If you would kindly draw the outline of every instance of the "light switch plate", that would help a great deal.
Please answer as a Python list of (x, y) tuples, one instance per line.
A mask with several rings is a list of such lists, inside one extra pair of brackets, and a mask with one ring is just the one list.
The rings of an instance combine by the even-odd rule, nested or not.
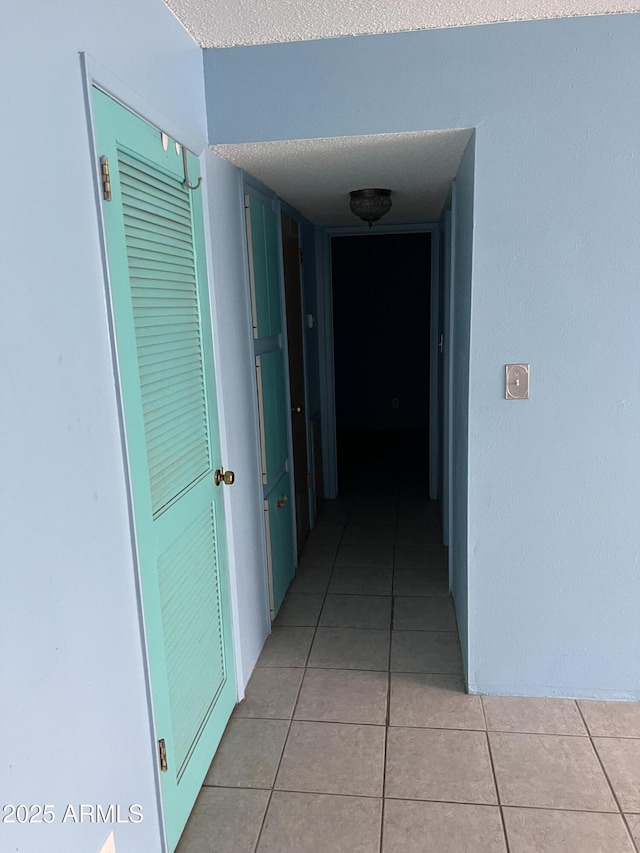
[(99, 849), (98, 853), (116, 853), (115, 841), (113, 831), (112, 831), (107, 838), (100, 849)]
[(530, 364), (507, 364), (505, 372), (505, 398), (508, 400), (518, 400), (529, 399), (530, 369)]

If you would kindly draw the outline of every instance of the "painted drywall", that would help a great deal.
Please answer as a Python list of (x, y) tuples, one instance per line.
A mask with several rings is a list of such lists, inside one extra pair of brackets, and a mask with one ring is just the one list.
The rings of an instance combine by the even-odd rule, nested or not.
[(454, 598), (465, 673), (469, 671), (468, 535), (468, 490), (469, 468), (468, 448), (469, 426), (469, 373), (473, 246), (475, 139), (471, 138), (465, 151), (455, 183), (455, 203), (453, 215), (453, 273), (450, 329), (446, 335), (450, 349), (451, 369), (450, 403), (451, 407), (451, 476), (449, 554), (451, 589)]
[[(210, 142), (221, 143), (476, 127), (474, 225), (469, 394), (468, 553), (469, 687), (491, 693), (640, 698), (640, 571), (640, 530), (636, 519), (640, 493), (638, 373), (632, 369), (640, 349), (640, 244), (637, 239), (640, 115), (633, 107), (640, 89), (640, 14), (510, 24), (204, 52)], [(504, 401), (504, 364), (521, 361), (532, 363), (531, 400), (518, 402)]]
[(222, 445), (224, 464), (237, 475), (233, 487), (225, 490), (225, 504), (229, 534), (229, 557), (234, 586), (234, 597), (237, 673), (241, 690), (246, 685), (270, 628), (261, 472), (257, 427), (257, 397), (253, 351), (253, 333), (250, 309), (246, 242), (244, 234), (244, 198), (241, 172), (211, 151), (206, 152), (207, 191), (211, 245), (210, 282), (212, 294), (212, 319), (223, 432)]
[[(85, 51), (110, 74), (123, 98), (127, 87), (197, 144), (206, 143), (201, 52), (159, 0), (106, 0), (98, 4), (67, 0), (62, 4), (5, 4), (0, 39), (0, 98), (3, 118), (0, 253), (0, 454), (2, 594), (0, 598), (0, 800), (4, 803), (51, 805), (52, 822), (0, 825), (0, 849), (24, 852), (96, 853), (113, 828), (117, 851), (162, 851), (155, 783), (154, 752), (145, 683), (123, 461), (106, 306), (95, 189), (79, 51)], [(132, 804), (142, 805), (142, 822), (111, 825), (95, 821), (95, 805), (118, 805), (124, 821)], [(79, 804), (93, 804), (94, 821), (86, 810), (82, 822), (77, 818)], [(76, 814), (62, 819), (68, 804)]]

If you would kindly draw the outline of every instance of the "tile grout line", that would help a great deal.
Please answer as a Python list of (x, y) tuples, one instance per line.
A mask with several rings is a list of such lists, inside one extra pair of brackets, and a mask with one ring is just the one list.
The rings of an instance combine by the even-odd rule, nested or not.
[[(325, 604), (329, 586), (335, 567), (335, 563), (340, 544), (344, 535), (344, 525), (342, 525), (342, 531), (336, 551), (330, 573), (322, 604), (319, 610), (314, 631), (303, 668), (303, 674), (299, 684), (291, 714), (289, 718), (287, 731), (278, 763), (273, 779), (267, 803), (254, 848), (254, 853), (257, 853), (260, 843), (275, 790), (276, 781), (279, 773), (299, 701), (307, 670), (310, 655), (317, 633), (321, 614)], [(285, 599), (288, 593), (288, 589), (285, 595)]]
[[(449, 805), (457, 805), (474, 806), (485, 809), (492, 809), (500, 807), (495, 803), (481, 803), (472, 800), (432, 799), (422, 799), (415, 797), (406, 797), (390, 796), (385, 799), (401, 802), (424, 803), (437, 803)], [(520, 810), (534, 812), (538, 811), (543, 812), (553, 811), (569, 814), (596, 814), (606, 816), (617, 816), (616, 812), (609, 811), (559, 808), (550, 808), (546, 806), (516, 805), (505, 804), (505, 808), (512, 808)], [(334, 793), (325, 791), (302, 791), (286, 788), (274, 791), (280, 793), (291, 793), (312, 794), (350, 799), (380, 800), (380, 796), (369, 794)], [(209, 785), (208, 788), (212, 790), (216, 789), (231, 791), (270, 791), (270, 788), (258, 787), (250, 787), (215, 785)], [(636, 817), (638, 813), (631, 813)]]
[(265, 809), (260, 826), (253, 849), (253, 853), (257, 853), (258, 848), (261, 840), (264, 828), (274, 792), (273, 785), (270, 790)]
[(254, 853), (257, 853), (264, 829), (275, 789), (276, 780), (280, 769), (286, 746), (289, 736), (295, 712), (299, 699), (306, 671), (306, 665), (303, 669), (303, 675), (298, 686), (295, 699), (288, 722), (287, 732), (284, 740), (280, 756), (273, 778), (265, 810), (254, 848)]
[[(317, 668), (309, 666), (312, 651), (320, 625), (321, 616), (327, 601), (331, 581), (335, 574), (339, 551), (344, 539), (345, 531), (353, 510), (353, 503), (347, 515), (347, 519), (341, 526), (341, 533), (315, 624), (311, 626), (314, 630), (304, 664), (301, 668), (304, 671), (297, 690), (292, 712), (288, 720), (288, 727), (282, 750), (275, 773), (254, 849), (254, 853), (258, 850), (263, 834), (273, 796), (276, 790), (275, 786), (299, 703), (308, 669), (336, 669), (323, 667)], [(397, 499), (396, 506), (396, 518), (393, 548), (393, 559), (391, 569), (391, 608), (389, 629), (380, 629), (389, 631), (390, 640), (389, 645), (387, 675), (387, 692), (383, 765), (382, 794), (381, 798), (374, 797), (371, 799), (381, 799), (380, 848), (380, 853), (382, 853), (383, 843), (387, 753), (387, 741), (390, 725), (390, 710), (392, 635), (394, 615), (394, 590), (396, 551), (398, 527), (399, 503)], [(281, 627), (299, 627), (293, 625)], [(439, 596), (427, 596), (437, 598)]]
[[(316, 666), (318, 665), (293, 666), (289, 664), (281, 665), (262, 665), (258, 668), (262, 670), (290, 668), (297, 669), (314, 669), (343, 671), (386, 672), (387, 668), (381, 669), (372, 669), (360, 666), (356, 667), (334, 666)], [(455, 671), (429, 670), (394, 670), (394, 673), (408, 675), (431, 675), (454, 676), (461, 677), (461, 673), (459, 669)], [(332, 630), (380, 631), (378, 632), (391, 633), (385, 629), (340, 628), (332, 628)], [(523, 734), (536, 734), (536, 732), (515, 732)], [(287, 628), (292, 627), (314, 627), (312, 626), (282, 626)], [(576, 735), (566, 735), (570, 737), (585, 737)], [(423, 725), (417, 728), (425, 728)]]
[[(291, 788), (282, 788), (280, 789), (274, 789), (273, 793), (294, 794), (300, 794), (314, 796), (332, 797), (348, 799), (353, 799), (378, 801), (382, 799), (380, 796), (371, 794), (356, 794), (340, 792), (334, 792), (314, 790), (313, 791), (305, 790), (302, 791)], [(237, 789), (240, 790), (268, 790), (266, 789)]]
[[(322, 601), (315, 624), (314, 631), (304, 665), (305, 674), (308, 667), (312, 649), (316, 639), (320, 621), (326, 602), (330, 585), (335, 571), (335, 566), (344, 534), (346, 523), (341, 526), (341, 532), (333, 561)], [(292, 715), (292, 720), (295, 712), (295, 706)], [(301, 683), (301, 685), (304, 681), (304, 675)], [(297, 706), (297, 698), (296, 700), (296, 708)]]
[(497, 777), (494, 760), (492, 752), (484, 704), (482, 695), (480, 701), (485, 727), (485, 735), (495, 788), (501, 823), (505, 845), (506, 853), (510, 853), (510, 847), (503, 807)]
[[(537, 732), (497, 729), (489, 729), (473, 727), (418, 725), (395, 725), (389, 724), (390, 728), (414, 730), (445, 731), (472, 732), (492, 734), (523, 735), (538, 735), (542, 737), (571, 737), (589, 739), (585, 736), (548, 734), (543, 732)], [(301, 721), (321, 723), (325, 722), (348, 726), (365, 726), (381, 728), (385, 723), (358, 722), (309, 718), (297, 718)], [(382, 670), (353, 670), (337, 668), (316, 668), (310, 667), (309, 669), (322, 669), (322, 671), (351, 672), (362, 672), (395, 675), (421, 675), (426, 673), (388, 673)], [(290, 717), (238, 716), (235, 720), (249, 721), (254, 720), (288, 722)], [(557, 807), (561, 811), (597, 812), (615, 814), (616, 812), (599, 809), (586, 809)], [(518, 808), (549, 808), (549, 806), (531, 806), (522, 803)], [(202, 785), (206, 787), (229, 787), (222, 785)], [(432, 673), (438, 675), (450, 676), (452, 674)], [(640, 814), (636, 812), (627, 812), (633, 815)], [(633, 741), (638, 738), (628, 738)]]
[(385, 722), (385, 731), (383, 757), (383, 769), (382, 790), (379, 847), (380, 853), (383, 853), (384, 839), (384, 824), (386, 804), (386, 782), (388, 747), (388, 741), (390, 725), (391, 681), (391, 661), (393, 638), (394, 620), (395, 600), (394, 593), (395, 571), (395, 551), (397, 543), (397, 533), (398, 529), (397, 524), (399, 509), (399, 504), (396, 507), (396, 522), (393, 540), (393, 555), (391, 579), (391, 608), (389, 628), (389, 645), (388, 660), (387, 683), (387, 696)]
[[(292, 711), (288, 718), (266, 717), (247, 717), (238, 719), (255, 720), (266, 720), (270, 721), (278, 719), (287, 723), (287, 731), (272, 783), (270, 787), (258, 788), (237, 786), (238, 790), (263, 790), (269, 795), (266, 802), (264, 811), (254, 846), (256, 851), (260, 844), (273, 796), (276, 790), (275, 785), (280, 770), (286, 747), (300, 699), (305, 677), (309, 668), (309, 662), (312, 648), (316, 638), (321, 616), (329, 594), (329, 587), (335, 572), (338, 554), (340, 548), (344, 541), (345, 531), (352, 513), (354, 505), (353, 502), (347, 513), (347, 520), (338, 525), (341, 531), (333, 561), (322, 598), (322, 602), (319, 609), (318, 616), (315, 622), (314, 630), (304, 664), (300, 667), (288, 665), (276, 666), (266, 666), (260, 667), (264, 670), (283, 668), (302, 669), (302, 676), (296, 690)], [(372, 799), (381, 799), (384, 809), (384, 774), (386, 770), (386, 733), (389, 727), (385, 724), (385, 752), (383, 758), (383, 797), (372, 797)], [(387, 720), (389, 713), (390, 691), (390, 664), (387, 669)], [(394, 568), (392, 564), (392, 585), (390, 598), (393, 607), (393, 580)], [(218, 788), (228, 788), (229, 786), (211, 785), (204, 785), (201, 787)], [(305, 627), (307, 626), (286, 625), (280, 627)], [(396, 521), (394, 539), (398, 535)], [(396, 504), (396, 519), (400, 508)], [(395, 541), (394, 544), (394, 565), (395, 563)], [(389, 651), (389, 662), (391, 651), (391, 645)], [(236, 786), (230, 786), (230, 789), (234, 789)], [(350, 796), (348, 795), (336, 795), (340, 796)], [(390, 615), (392, 619), (392, 610)]]
[(617, 807), (623, 823), (633, 847), (637, 852), (640, 849), (637, 844), (629, 826), (626, 815), (621, 806), (613, 785), (607, 772), (601, 757), (594, 742), (592, 734), (587, 721), (577, 700), (573, 700), (587, 732), (591, 746), (608, 785), (615, 803)]
[[(510, 808), (535, 812), (537, 811), (546, 812), (550, 811), (571, 814), (597, 814), (609, 816), (614, 816), (618, 813), (611, 811), (559, 808), (551, 808), (548, 806), (541, 806), (504, 804), (504, 808)], [(414, 802), (443, 803), (451, 805), (468, 805), (477, 806), (488, 809), (500, 808), (500, 804), (492, 803), (481, 803), (471, 800), (453, 800), (421, 799), (414, 797), (405, 797), (389, 796), (387, 799), (405, 802)], [(351, 795), (339, 795), (342, 796), (353, 796)], [(372, 799), (371, 795), (367, 795)]]

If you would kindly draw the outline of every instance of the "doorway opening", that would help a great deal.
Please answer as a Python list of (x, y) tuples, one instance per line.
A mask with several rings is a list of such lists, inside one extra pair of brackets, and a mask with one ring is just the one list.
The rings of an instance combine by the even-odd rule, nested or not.
[(429, 470), (429, 410), (431, 268), (432, 234), (410, 233), (333, 236), (331, 244), (337, 449), (339, 493), (379, 489), (385, 492), (409, 485), (428, 494)]

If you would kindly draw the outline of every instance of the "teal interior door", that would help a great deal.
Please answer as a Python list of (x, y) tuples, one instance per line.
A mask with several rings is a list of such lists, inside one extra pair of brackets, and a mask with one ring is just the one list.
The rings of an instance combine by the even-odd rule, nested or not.
[(285, 391), (285, 376), (282, 349), (275, 349), (256, 357), (258, 389), (259, 415), (261, 431), (261, 445), (263, 449), (263, 484), (272, 485), (288, 462), (287, 405)]
[(249, 265), (262, 463), (262, 474), (271, 612), (272, 620), (276, 616), (288, 587), (295, 573), (296, 555), (294, 523), (294, 501), (290, 501), (290, 476), (292, 469), (289, 435), (290, 411), (282, 334), (286, 326), (283, 322), (281, 264), (282, 252), (278, 217), (272, 207), (248, 194), (245, 199)]
[[(221, 468), (213, 357), (205, 260), (201, 192), (185, 187), (182, 148), (98, 90), (93, 94), (96, 136), (103, 170), (108, 172), (110, 186), (103, 202), (112, 307), (134, 511), (136, 545), (139, 566), (164, 815), (169, 848), (174, 851), (236, 700), (222, 495), (214, 480), (214, 469)], [(186, 160), (191, 183), (198, 179), (198, 159), (189, 154)]]
[(270, 491), (264, 502), (268, 549), (268, 559), (270, 566), (270, 592), (275, 612), (279, 610), (294, 573), (294, 565), (292, 547), (293, 531), (290, 507), (291, 490), (290, 475), (285, 472)]
[(261, 339), (278, 335), (282, 329), (280, 291), (280, 275), (278, 229), (277, 218), (275, 212), (256, 198), (247, 195), (246, 202), (250, 273), (254, 337)]

